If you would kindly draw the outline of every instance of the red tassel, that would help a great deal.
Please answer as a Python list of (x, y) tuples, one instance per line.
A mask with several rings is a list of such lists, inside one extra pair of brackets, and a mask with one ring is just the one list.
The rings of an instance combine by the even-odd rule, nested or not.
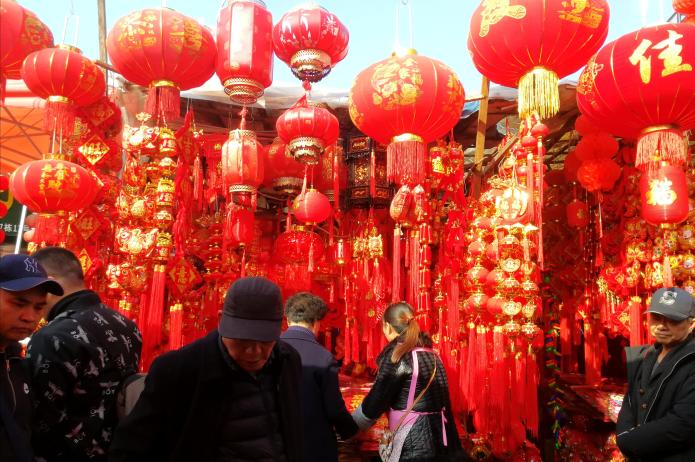
[(344, 360), (345, 364), (350, 363), (352, 354), (351, 343), (351, 330), (349, 325), (350, 323), (348, 316), (346, 315), (344, 331), (343, 332), (344, 354)]
[(246, 249), (245, 245), (242, 249), (242, 256), (240, 264), (240, 276), (241, 278), (246, 277)]
[(529, 219), (532, 224), (535, 220), (535, 206), (536, 208), (535, 199), (534, 183), (535, 175), (533, 165), (533, 153), (529, 152), (527, 155), (526, 164), (526, 185), (529, 197), (528, 209), (529, 215)]
[(673, 282), (671, 261), (669, 256), (667, 252), (664, 256), (663, 267), (663, 281), (664, 287), (669, 288), (674, 286)]
[[(334, 203), (334, 208), (336, 211), (340, 209), (340, 167), (341, 163), (340, 154), (338, 150), (338, 145), (336, 144), (334, 149), (333, 162), (333, 181)], [(375, 166), (373, 162), (370, 169), (372, 172)], [(370, 175), (370, 195), (371, 193), (371, 185), (372, 181)]]
[(525, 426), (534, 438), (538, 438), (539, 426), (538, 397), (539, 374), (537, 360), (533, 352), (529, 352), (526, 361), (526, 369), (525, 406)]
[(155, 264), (153, 270), (153, 274), (150, 286), (149, 299), (143, 316), (142, 312), (140, 317), (142, 325), (141, 329), (143, 341), (143, 353), (142, 355), (144, 368), (148, 368), (161, 342), (164, 310), (164, 297), (166, 277), (165, 270), (166, 266), (162, 264)]
[(161, 115), (165, 122), (174, 120), (180, 116), (180, 94), (179, 89), (175, 86), (149, 86), (148, 95), (146, 103), (145, 111), (157, 118)]
[(401, 300), (401, 267), (400, 263), (401, 257), (401, 231), (399, 226), (394, 227), (393, 244), (392, 285), (392, 302), (397, 302)]
[(375, 198), (376, 196), (376, 181), (375, 177), (376, 173), (376, 161), (375, 156), (376, 158), (375, 150), (373, 147), (370, 153), (370, 184), (369, 182), (370, 190), (370, 197)]
[(169, 350), (175, 350), (181, 347), (183, 343), (182, 333), (183, 313), (181, 304), (178, 303), (171, 306), (169, 312)]
[(387, 176), (390, 181), (400, 184), (418, 184), (423, 182), (425, 178), (427, 170), (425, 161), (427, 152), (425, 143), (415, 137), (402, 141), (395, 141), (390, 144), (387, 149)]
[(44, 109), (44, 128), (46, 132), (56, 131), (58, 135), (66, 137), (73, 136), (76, 114), (74, 105), (66, 101), (51, 101), (50, 97), (46, 102)]
[(630, 346), (637, 346), (643, 344), (643, 311), (640, 297), (633, 297), (628, 301), (630, 321), (629, 325), (630, 327)]
[(201, 211), (203, 204), (203, 184), (204, 180), (203, 176), (202, 163), (200, 156), (199, 155), (194, 159), (193, 172), (193, 197), (197, 205), (197, 209)]

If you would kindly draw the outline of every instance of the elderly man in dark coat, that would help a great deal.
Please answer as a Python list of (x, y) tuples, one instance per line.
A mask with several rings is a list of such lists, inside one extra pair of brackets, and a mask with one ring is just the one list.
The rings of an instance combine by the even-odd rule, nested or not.
[(330, 352), (320, 345), (316, 337), (319, 330), (321, 320), (325, 317), (327, 310), (326, 303), (318, 296), (305, 292), (301, 292), (287, 299), (285, 311), (289, 327), (282, 335), (282, 339), (294, 347), (301, 356), (303, 373), (302, 386), (302, 403), (304, 434), (305, 462), (329, 462), (338, 460), (336, 432), (345, 440), (357, 433), (358, 427), (347, 410), (339, 388), (338, 375), (338, 363)]
[(695, 307), (692, 295), (680, 288), (658, 289), (652, 297), (648, 311), (650, 331), (655, 340), (655, 345), (630, 348), (627, 353), (628, 365), (628, 388), (619, 415), (616, 429), (618, 446), (631, 462), (676, 462), (695, 461), (695, 338), (693, 334)]
[(222, 461), (303, 462), (300, 399), (301, 362), (297, 351), (279, 339), (282, 319), (282, 303), (279, 287), (263, 277), (248, 277), (237, 280), (226, 294), (222, 316), (217, 331), (179, 350), (165, 354), (154, 361), (148, 374), (143, 392), (133, 410), (117, 429), (111, 448), (110, 461), (115, 462), (178, 461)]

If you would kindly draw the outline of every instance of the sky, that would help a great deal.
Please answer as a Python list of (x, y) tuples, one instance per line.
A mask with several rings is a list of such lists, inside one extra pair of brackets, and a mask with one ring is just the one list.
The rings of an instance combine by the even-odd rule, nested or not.
[[(419, 54), (440, 60), (454, 69), (468, 94), (480, 93), (481, 77), (474, 67), (466, 47), (471, 15), (480, 0), (320, 0), (319, 4), (337, 16), (350, 32), (349, 52), (346, 58), (335, 66), (329, 75), (317, 84), (327, 89), (349, 89), (355, 76), (366, 67), (389, 56), (396, 42), (396, 16), (399, 11), (400, 44), (409, 47), (409, 35), (408, 7), (412, 13), (412, 44)], [(77, 42), (74, 41), (77, 20), (72, 16), (65, 36), (65, 43), (78, 46), (89, 58), (98, 59), (98, 21), (96, 0), (18, 0), (20, 4), (36, 13), (52, 30), (56, 43), (60, 43), (63, 35), (65, 19), (73, 13), (79, 18)], [(665, 21), (672, 13), (671, 0), (608, 0), (611, 11), (608, 42), (641, 27)], [(214, 30), (221, 0), (106, 0), (107, 30), (111, 28), (116, 20), (132, 11), (146, 7), (167, 6), (195, 19)], [(300, 0), (265, 0), (266, 5), (273, 15), (273, 21), (277, 22), (286, 11), (306, 1)], [(295, 82), (300, 86), (285, 64), (276, 59), (274, 73), (274, 82)]]

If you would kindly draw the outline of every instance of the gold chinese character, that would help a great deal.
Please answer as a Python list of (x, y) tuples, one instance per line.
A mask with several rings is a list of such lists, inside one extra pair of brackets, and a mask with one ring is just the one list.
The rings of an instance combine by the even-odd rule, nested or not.
[(672, 183), (669, 179), (662, 180), (654, 179), (649, 181), (649, 189), (646, 196), (647, 201), (647, 205), (666, 206), (673, 204), (677, 198), (676, 192), (671, 187)]
[(635, 49), (629, 59), (632, 65), (639, 65), (640, 75), (641, 79), (644, 84), (650, 83), (652, 67), (651, 64), (651, 58), (644, 55), (650, 48), (656, 50), (664, 50), (656, 56), (664, 63), (664, 68), (661, 73), (661, 77), (665, 77), (683, 71), (687, 72), (692, 71), (692, 65), (687, 63), (683, 63), (683, 59), (680, 55), (684, 47), (675, 42), (684, 36), (673, 30), (669, 30), (669, 37), (653, 46), (651, 41), (647, 39), (643, 39), (639, 46)]

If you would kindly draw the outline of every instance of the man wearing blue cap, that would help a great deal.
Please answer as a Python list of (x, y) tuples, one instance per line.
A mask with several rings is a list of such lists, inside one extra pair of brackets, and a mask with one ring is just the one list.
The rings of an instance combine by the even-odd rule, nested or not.
[(164, 354), (154, 361), (147, 376), (144, 389), (132, 412), (122, 421), (115, 434), (110, 453), (110, 462), (182, 461), (213, 461), (303, 462), (300, 396), (301, 364), (299, 355), (292, 347), (280, 340), (283, 311), (280, 289), (276, 284), (262, 277), (247, 277), (236, 280), (227, 292), (218, 329), (205, 337), (179, 350)]
[(32, 409), (32, 398), (30, 394), (30, 375), (28, 367), (21, 355), (21, 347), (19, 341), (31, 335), (46, 310), (47, 294), (62, 295), (63, 290), (59, 283), (47, 277), (46, 273), (35, 258), (25, 255), (8, 255), (0, 258), (0, 360), (1, 364), (0, 379), (0, 460), (7, 461), (27, 462), (34, 461), (30, 443), (30, 436)]
[(695, 461), (695, 337), (692, 332), (695, 325), (695, 302), (688, 292), (679, 288), (661, 288), (652, 295), (648, 311), (650, 332), (655, 341), (655, 345), (627, 348), (628, 388), (618, 418), (616, 430), (618, 447), (632, 461)]

